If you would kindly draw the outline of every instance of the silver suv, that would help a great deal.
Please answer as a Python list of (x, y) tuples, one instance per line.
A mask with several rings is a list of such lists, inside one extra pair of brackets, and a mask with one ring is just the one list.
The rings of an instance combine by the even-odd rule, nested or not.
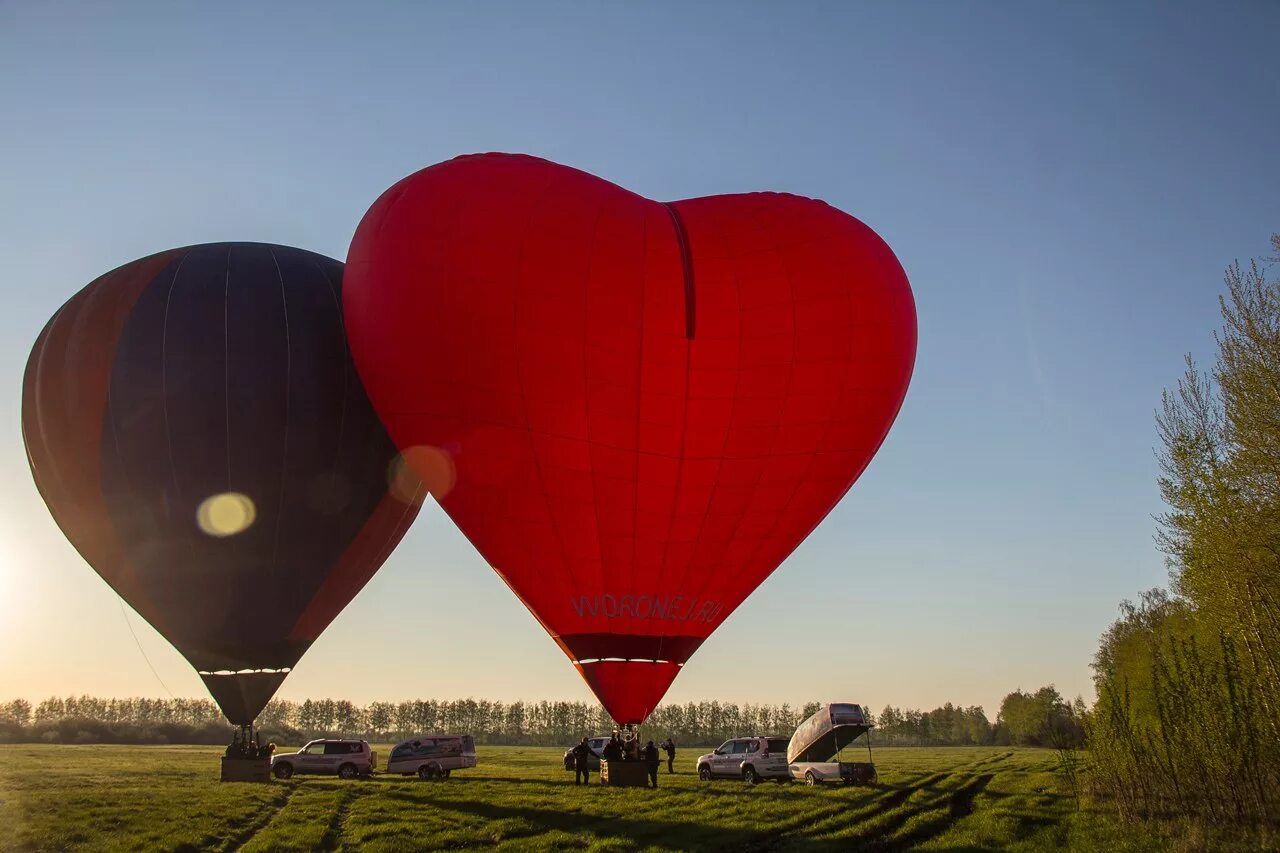
[(788, 738), (752, 736), (736, 738), (728, 741), (713, 752), (700, 756), (696, 763), (699, 779), (709, 781), (715, 778), (736, 778), (754, 784), (769, 778), (783, 783), (790, 779), (787, 757)]
[(369, 776), (376, 766), (377, 755), (365, 740), (321, 739), (308, 742), (299, 752), (280, 754), (272, 757), (271, 764), (272, 773), (279, 779), (288, 779), (295, 773), (334, 774), (344, 779), (352, 779), (361, 776)]
[[(610, 738), (606, 736), (589, 738), (588, 743), (590, 751), (588, 758), (588, 771), (595, 772), (600, 772), (600, 761), (603, 756), (604, 747), (608, 744)], [(576, 762), (573, 750), (577, 747), (571, 747), (564, 752), (563, 763), (565, 771), (575, 771)]]

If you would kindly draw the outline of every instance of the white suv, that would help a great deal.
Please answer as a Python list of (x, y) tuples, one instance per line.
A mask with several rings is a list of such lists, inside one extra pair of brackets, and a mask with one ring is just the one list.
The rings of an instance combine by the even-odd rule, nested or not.
[[(590, 751), (588, 758), (588, 771), (595, 772), (600, 772), (600, 761), (603, 756), (603, 750), (611, 738), (605, 736), (588, 739), (588, 744)], [(571, 747), (564, 753), (563, 762), (565, 771), (574, 771), (576, 767), (576, 761), (573, 751), (576, 747)]]
[(309, 742), (299, 752), (274, 755), (271, 760), (272, 773), (279, 779), (288, 779), (295, 773), (335, 774), (344, 779), (352, 779), (358, 776), (369, 776), (376, 766), (376, 752), (372, 751), (368, 743), (362, 740), (350, 740), (322, 739)]
[(766, 737), (742, 737), (727, 741), (712, 753), (700, 756), (696, 763), (699, 778), (705, 782), (717, 777), (741, 779), (751, 784), (755, 784), (764, 779), (774, 779), (782, 783), (790, 779), (787, 757), (788, 738)]

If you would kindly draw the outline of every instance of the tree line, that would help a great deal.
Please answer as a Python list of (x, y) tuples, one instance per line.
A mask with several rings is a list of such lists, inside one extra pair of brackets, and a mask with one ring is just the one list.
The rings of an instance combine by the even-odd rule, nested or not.
[[(433, 731), (469, 732), (482, 744), (564, 745), (586, 734), (607, 733), (614, 726), (600, 705), (565, 701), (496, 701), (469, 698), (458, 700), (420, 700), (358, 704), (343, 699), (272, 700), (257, 721), (265, 737), (281, 743), (295, 743), (323, 736), (350, 736), (385, 742)], [(51, 697), (34, 706), (22, 698), (0, 706), (0, 740), (72, 743), (225, 743), (230, 729), (211, 699), (105, 699), (101, 697)], [(1046, 721), (1066, 705), (1051, 686), (1033, 694), (1011, 693), (1005, 699), (995, 725), (989, 723), (982, 707), (963, 708), (950, 703), (928, 712), (889, 706), (871, 719), (879, 725), (872, 742), (887, 745), (1041, 744)], [(659, 705), (643, 728), (691, 745), (714, 744), (742, 734), (790, 735), (801, 722), (820, 708), (819, 703), (743, 704), (705, 701)], [(1037, 705), (1033, 697), (1048, 698)]]
[[(1158, 519), (1157, 541), (1167, 557), (1172, 584), (1121, 604), (1121, 616), (1102, 638), (1093, 663), (1098, 700), (1087, 722), (1091, 749), (1086, 779), (1094, 795), (1125, 818), (1138, 821), (1189, 816), (1206, 828), (1245, 827), (1256, 838), (1273, 837), (1280, 820), (1280, 281), (1268, 276), (1268, 262), (1253, 261), (1247, 268), (1235, 263), (1226, 270), (1214, 364), (1205, 372), (1188, 355), (1182, 380), (1164, 395), (1156, 420), (1160, 444), (1160, 492), (1169, 510)], [(1272, 246), (1280, 254), (1280, 235), (1272, 235)]]
[(876, 717), (875, 741), (882, 745), (915, 746), (1011, 745), (1081, 748), (1084, 744), (1085, 732), (1081, 721), (1087, 710), (1081, 697), (1068, 704), (1052, 684), (1031, 693), (1016, 690), (1004, 696), (996, 721), (992, 724), (981, 706), (964, 707), (948, 703), (931, 711), (901, 710), (887, 705)]

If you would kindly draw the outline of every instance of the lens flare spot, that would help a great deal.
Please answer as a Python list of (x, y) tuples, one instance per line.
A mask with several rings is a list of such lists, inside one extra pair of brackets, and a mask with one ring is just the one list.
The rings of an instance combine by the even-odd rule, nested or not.
[(245, 494), (234, 492), (215, 494), (207, 498), (199, 505), (196, 515), (198, 525), (203, 532), (211, 536), (220, 537), (227, 537), (240, 533), (252, 526), (256, 517), (256, 509), (253, 501)]
[(388, 475), (391, 492), (399, 500), (405, 503), (420, 503), (428, 492), (438, 501), (451, 492), (456, 480), (456, 472), (452, 454), (438, 447), (422, 445), (406, 449), (392, 462)]

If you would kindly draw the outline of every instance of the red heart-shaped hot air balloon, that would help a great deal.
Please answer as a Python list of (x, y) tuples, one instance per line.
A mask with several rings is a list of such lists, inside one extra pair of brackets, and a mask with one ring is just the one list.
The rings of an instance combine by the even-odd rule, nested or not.
[(616, 721), (635, 724), (647, 717), (690, 655), (824, 518), (868, 464), (901, 407), (912, 369), (917, 337), (909, 282), (890, 248), (863, 223), (817, 200), (762, 192), (656, 203), (582, 171), (523, 155), (486, 154), (462, 157), (414, 173), (385, 192), (362, 219), (349, 252), (344, 299), (352, 352), (371, 399), (390, 432), (451, 517), (565, 651)]

